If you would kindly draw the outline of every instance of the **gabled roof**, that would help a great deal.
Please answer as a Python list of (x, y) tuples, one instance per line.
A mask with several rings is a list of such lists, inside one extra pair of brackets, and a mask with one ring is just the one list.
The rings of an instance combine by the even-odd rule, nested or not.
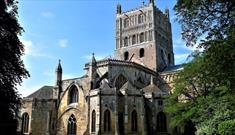
[(183, 64), (179, 64), (181, 65), (176, 65), (167, 67), (162, 73), (175, 72), (179, 71), (183, 69)]
[(53, 94), (54, 96), (53, 92), (54, 88), (53, 86), (44, 86), (42, 87), (38, 90), (26, 97), (26, 98), (30, 98), (43, 99), (54, 99)]
[(140, 90), (136, 89), (128, 80), (120, 89), (120, 92), (124, 95), (136, 95), (140, 94)]
[(149, 85), (144, 88), (143, 89), (144, 92), (147, 93), (161, 94), (162, 92), (161, 88), (160, 90), (158, 86), (157, 88), (157, 85), (153, 84), (151, 84)]

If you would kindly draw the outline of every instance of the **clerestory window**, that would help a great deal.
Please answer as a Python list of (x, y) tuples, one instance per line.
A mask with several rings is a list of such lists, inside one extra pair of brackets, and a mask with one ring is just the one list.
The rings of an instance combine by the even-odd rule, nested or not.
[(22, 116), (22, 124), (21, 131), (24, 135), (24, 133), (28, 133), (29, 129), (29, 117), (28, 113), (24, 113)]
[(76, 86), (72, 86), (70, 90), (69, 91), (69, 95), (68, 100), (69, 100), (68, 104), (75, 103), (79, 102), (78, 101), (78, 90)]
[(138, 125), (137, 118), (137, 114), (136, 110), (133, 110), (131, 116), (131, 127), (132, 131), (137, 131)]
[(110, 112), (107, 108), (107, 110), (105, 110), (104, 115), (104, 131), (107, 132), (111, 131), (111, 119)]
[(167, 132), (166, 117), (165, 113), (163, 112), (159, 112), (157, 116), (157, 131), (160, 132)]
[(68, 132), (67, 131), (68, 135), (76, 135), (76, 127), (77, 129), (76, 123), (76, 119), (74, 115), (73, 114), (69, 117), (68, 122), (68, 130), (67, 128)]
[(91, 124), (91, 132), (95, 132), (96, 130), (96, 114), (95, 110), (92, 111)]

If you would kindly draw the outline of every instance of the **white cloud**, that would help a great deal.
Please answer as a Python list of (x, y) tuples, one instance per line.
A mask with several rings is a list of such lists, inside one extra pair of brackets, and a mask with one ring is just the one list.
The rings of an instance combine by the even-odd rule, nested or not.
[(66, 39), (63, 39), (59, 40), (59, 46), (62, 48), (66, 48), (68, 45), (68, 40)]
[(37, 49), (31, 40), (27, 40), (21, 39), (21, 41), (24, 45), (25, 51), (25, 56), (22, 58), (25, 59), (24, 57), (30, 56), (35, 57), (43, 57), (51, 59), (55, 59), (55, 57), (45, 53), (44, 52), (43, 54), (41, 50), (38, 46)]
[(25, 86), (24, 84), (20, 86), (18, 84), (17, 88), (19, 92), (20, 95), (21, 93), (21, 97), (25, 97), (31, 94), (43, 86), (44, 85), (35, 85), (31, 86), (29, 85)]
[[(184, 40), (180, 37), (177, 38), (176, 37), (173, 41), (175, 42), (174, 43), (173, 47), (176, 48), (182, 49), (186, 49), (192, 52), (196, 50), (203, 51), (203, 48), (197, 48), (197, 47), (199, 43), (198, 42), (193, 46), (186, 46), (186, 44)], [(199, 38), (202, 39), (204, 38)]]
[(177, 15), (172, 15), (171, 17), (170, 15), (170, 20), (171, 22), (175, 22), (176, 21)]
[(184, 53), (186, 54), (177, 54), (175, 55), (175, 59), (187, 59), (187, 58), (189, 55), (189, 53)]
[(187, 62), (188, 61), (188, 57), (190, 53), (186, 53), (182, 54), (175, 54), (175, 62), (176, 66), (177, 64), (181, 64)]
[(174, 40), (175, 44), (180, 45), (184, 45), (185, 43), (183, 39), (179, 37), (180, 38), (178, 38)]
[(25, 55), (29, 55), (32, 54), (33, 50), (32, 49), (32, 41), (28, 40), (24, 40), (22, 39), (21, 41), (24, 45), (25, 51)]
[(53, 13), (49, 11), (45, 11), (41, 13), (41, 17), (42, 16), (46, 18), (51, 18), (55, 17), (55, 13), (54, 15)]

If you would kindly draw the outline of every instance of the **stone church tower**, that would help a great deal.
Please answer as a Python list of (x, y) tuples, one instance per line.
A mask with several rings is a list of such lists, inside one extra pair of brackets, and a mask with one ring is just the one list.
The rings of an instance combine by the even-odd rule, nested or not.
[(174, 56), (172, 42), (172, 38), (171, 25), (169, 15), (169, 11), (167, 8), (164, 13), (159, 10), (154, 4), (154, 0), (150, 0), (148, 4), (144, 5), (141, 7), (124, 12), (123, 13), (120, 4), (117, 5), (116, 22), (116, 57), (122, 60), (131, 61), (138, 63), (147, 67), (155, 71), (162, 71), (168, 66), (174, 66)]
[(154, 0), (150, 0), (147, 4), (135, 9), (123, 12), (120, 4), (117, 5), (116, 22), (116, 42), (115, 59), (110, 58), (96, 61), (94, 53), (90, 62), (86, 63), (84, 69), (87, 72), (81, 77), (66, 79), (62, 80), (62, 68), (60, 60), (56, 68), (56, 84), (53, 86), (44, 86), (35, 92), (23, 99), (23, 104), (20, 112), (19, 129), (20, 134), (29, 135), (181, 135), (181, 128), (172, 129), (169, 125), (170, 119), (169, 115), (164, 110), (165, 98), (172, 92), (173, 86), (173, 80), (176, 74), (182, 67), (174, 65), (174, 58), (172, 42), (171, 24), (169, 18), (169, 11), (161, 12), (154, 4)]

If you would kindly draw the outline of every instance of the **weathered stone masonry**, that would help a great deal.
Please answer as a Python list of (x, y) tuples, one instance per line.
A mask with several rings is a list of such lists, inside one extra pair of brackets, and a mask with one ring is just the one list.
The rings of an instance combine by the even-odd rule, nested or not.
[(120, 4), (117, 5), (116, 22), (116, 43), (115, 58), (110, 58), (97, 61), (93, 53), (91, 62), (87, 63), (84, 68), (86, 74), (81, 77), (62, 80), (62, 67), (60, 61), (56, 69), (56, 81), (55, 86), (45, 86), (23, 99), (23, 105), (20, 112), (19, 129), (22, 134), (39, 135), (133, 135), (157, 135), (176, 134), (175, 130), (169, 127), (170, 117), (163, 110), (164, 104), (164, 98), (172, 92), (173, 88), (173, 80), (178, 71), (182, 67), (174, 65), (174, 58), (171, 28), (168, 8), (162, 13), (154, 4), (154, 0), (150, 0), (149, 3), (138, 8), (123, 12)]

